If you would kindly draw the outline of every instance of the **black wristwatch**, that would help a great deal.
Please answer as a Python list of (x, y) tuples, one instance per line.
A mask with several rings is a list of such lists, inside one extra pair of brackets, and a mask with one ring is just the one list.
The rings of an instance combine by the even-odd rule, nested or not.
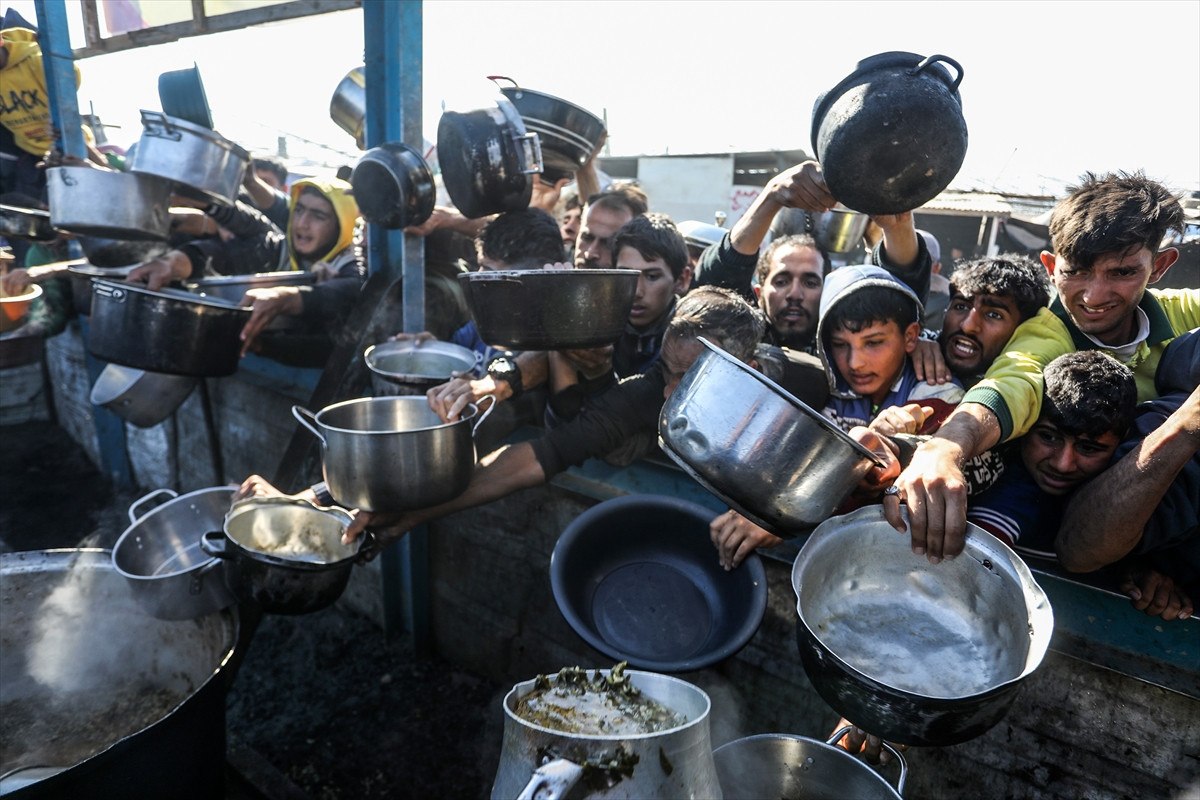
[(511, 400), (517, 397), (523, 392), (523, 385), (521, 373), (514, 357), (510, 354), (496, 356), (488, 365), (487, 370), (488, 375), (496, 381), (506, 381), (511, 389)]

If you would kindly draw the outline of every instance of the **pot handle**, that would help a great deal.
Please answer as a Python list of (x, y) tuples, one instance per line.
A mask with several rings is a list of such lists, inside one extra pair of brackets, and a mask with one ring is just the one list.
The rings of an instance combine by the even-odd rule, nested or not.
[(918, 74), (935, 62), (941, 61), (954, 67), (957, 72), (957, 76), (950, 85), (950, 91), (955, 93), (963, 77), (963, 70), (960, 64), (955, 60), (944, 55), (938, 54), (934, 54), (925, 58), (916, 66), (909, 70), (909, 75), (914, 76)]
[(128, 509), (128, 516), (131, 524), (135, 523), (143, 516), (140, 512), (140, 507), (151, 499), (160, 495), (165, 494), (173, 499), (179, 496), (176, 491), (166, 488), (162, 488), (153, 490), (132, 503)]
[(485, 401), (491, 400), (487, 408), (475, 422), (472, 427), (472, 437), (474, 437), (478, 429), (491, 413), (498, 404), (498, 400), (495, 395), (488, 394), (481, 398), (476, 405), (476, 409)]
[[(893, 757), (899, 765), (900, 772), (896, 786), (897, 793), (903, 797), (907, 776), (907, 768), (906, 761), (902, 753), (886, 741), (881, 740), (881, 744)], [(852, 730), (854, 726), (844, 726), (833, 733), (830, 738), (826, 740), (826, 744), (833, 745), (843, 736)]]
[[(216, 559), (206, 564), (193, 574), (189, 586), (189, 593), (192, 595), (199, 595), (203, 590), (204, 582), (206, 578), (212, 571), (221, 567), (221, 560)], [(222, 532), (222, 539), (224, 535)], [(224, 543), (222, 540), (222, 547)]]
[(515, 80), (507, 76), (489, 75), (487, 79), (497, 83), (499, 87), (499, 81), (506, 81), (512, 84), (512, 88), (519, 93), (521, 88)]
[(518, 796), (517, 800), (562, 800), (582, 776), (583, 768), (579, 765), (566, 759), (556, 759), (537, 768), (525, 788)]
[(183, 136), (178, 129), (172, 126), (170, 121), (165, 113), (142, 109), (141, 114), (143, 129), (143, 134), (153, 137), (164, 138), (179, 142)]
[(540, 139), (536, 132), (530, 132), (521, 136), (513, 137), (517, 145), (524, 150), (527, 167), (520, 171), (524, 174), (537, 174), (543, 172), (544, 168)]
[(313, 427), (317, 424), (316, 416), (310, 411), (298, 405), (292, 405), (292, 411), (293, 415), (299, 422), (319, 439), (324, 447), (326, 444), (326, 440), (317, 427)]
[(232, 558), (234, 554), (227, 549), (227, 541), (226, 536), (223, 531), (208, 531), (201, 536), (200, 543), (201, 549), (210, 556), (219, 559), (227, 559)]

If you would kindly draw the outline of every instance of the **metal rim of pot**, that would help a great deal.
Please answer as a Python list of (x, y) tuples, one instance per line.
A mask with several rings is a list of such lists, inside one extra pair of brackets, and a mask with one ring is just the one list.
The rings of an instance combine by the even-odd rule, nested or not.
[(163, 176), (133, 172), (116, 172), (76, 166), (62, 166), (46, 169), (51, 224), (57, 229), (77, 234), (111, 238), (129, 241), (149, 241), (165, 242), (170, 236), (170, 197), (174, 189), (174, 184)]
[(458, 278), (481, 337), (494, 346), (522, 350), (547, 350), (598, 347), (614, 343), (625, 329), (637, 288), (638, 271), (623, 269), (535, 269), (531, 270), (487, 270), (458, 274)]
[(542, 173), (544, 166), (538, 134), (527, 131), (520, 115), (510, 101), (498, 93), (492, 106), (464, 112), (445, 111), (439, 121), (437, 143), (438, 158), (445, 187), (455, 205), (465, 217), (474, 218), (528, 207), (532, 194), (532, 175)]
[(209, 129), (214, 128), (210, 108), (198, 66), (194, 62), (193, 67), (161, 73), (158, 79), (158, 94), (164, 114)]
[[(966, 550), (957, 558), (935, 566), (908, 552), (908, 543), (883, 517), (882, 506), (868, 506), (826, 521), (812, 533), (793, 563), (792, 584), (797, 597), (796, 639), (806, 674), (823, 699), (843, 717), (888, 741), (920, 746), (955, 745), (986, 732), (1004, 717), (1026, 678), (1042, 663), (1054, 629), (1053, 612), (1048, 598), (1019, 555), (991, 535), (968, 522)], [(813, 583), (838, 579), (829, 563), (817, 570), (810, 565), (827, 552), (843, 553), (847, 537), (854, 536), (856, 554), (875, 535), (897, 552), (897, 559), (873, 552), (871, 559), (857, 558), (855, 564), (871, 563), (877, 571), (910, 564), (906, 569), (937, 571), (960, 570), (980, 579), (979, 586), (995, 586), (994, 580), (1000, 577), (1021, 600), (1024, 616), (1008, 620), (1014, 641), (1028, 642), (1020, 669), (968, 694), (950, 697), (924, 694), (891, 685), (883, 677), (868, 675), (826, 645), (819, 620), (811, 620), (804, 606), (806, 575), (816, 572)], [(972, 629), (992, 631), (993, 640), (1002, 637), (997, 624), (985, 628), (973, 617)], [(915, 640), (929, 648), (931, 633)], [(965, 579), (955, 585), (972, 586)], [(938, 591), (937, 585), (924, 591)]]
[(364, 124), (366, 115), (365, 76), (363, 67), (355, 67), (346, 74), (336, 87), (330, 101), (329, 114), (332, 121), (354, 138), (359, 149), (363, 149)]
[(424, 352), (429, 352), (458, 363), (459, 369), (451, 370), (460, 374), (469, 373), (479, 368), (483, 360), (483, 353), (449, 342), (431, 341), (425, 342), (389, 341), (370, 346), (364, 351), (363, 360), (372, 373), (389, 382), (404, 385), (438, 385), (452, 379), (455, 375), (429, 372), (401, 371), (386, 368), (386, 359)]
[(85, 316), (90, 316), (93, 290), (92, 284), (93, 278), (102, 278), (121, 283), (137, 265), (133, 264), (115, 267), (103, 267), (87, 264), (76, 266), (68, 267), (72, 293), (72, 300), (76, 313)]
[(366, 151), (356, 164), (350, 176), (354, 196), (360, 212), (366, 221), (391, 229), (399, 229), (424, 223), (433, 215), (436, 197), (436, 189), (432, 172), (419, 151), (401, 142), (387, 142)]
[(240, 333), (252, 311), (232, 303), (173, 289), (153, 291), (141, 285), (94, 279), (91, 322), (87, 345), (92, 354), (106, 361), (149, 371), (198, 377), (223, 377), (237, 372), (241, 346)]
[[(748, 747), (752, 748), (762, 744), (793, 743), (804, 748), (814, 748), (830, 757), (839, 773), (848, 772), (859, 779), (877, 783), (879, 792), (897, 800), (902, 798), (908, 775), (907, 762), (902, 752), (885, 740), (880, 744), (898, 764), (899, 772), (895, 787), (870, 766), (843, 748), (837, 747), (835, 743), (854, 728), (844, 725), (823, 742), (819, 740), (792, 734), (773, 733), (753, 735), (730, 741), (716, 748), (713, 753), (715, 766), (719, 777), (722, 771), (721, 761), (734, 758), (736, 753)], [(786, 770), (794, 765), (780, 763), (779, 768)], [(723, 784), (722, 788), (724, 792), (732, 791)]]
[(0, 332), (6, 333), (20, 328), (25, 322), (31, 309), (32, 303), (43, 295), (44, 291), (39, 284), (33, 283), (28, 286), (22, 294), (0, 297)]
[(245, 515), (250, 515), (260, 510), (275, 507), (297, 508), (313, 514), (337, 520), (342, 533), (353, 521), (352, 515), (345, 509), (333, 506), (326, 507), (301, 499), (285, 497), (251, 497), (234, 501), (226, 514), (223, 524), (223, 532), (229, 543), (244, 556), (268, 565), (305, 572), (323, 572), (362, 558), (364, 550), (368, 550), (375, 537), (368, 532), (358, 538), (353, 546), (353, 551), (342, 558), (327, 562), (316, 562), (276, 555), (253, 548), (242, 541), (241, 533), (229, 531), (230, 523)]
[(143, 129), (135, 154), (131, 172), (158, 176), (175, 183), (177, 192), (199, 199), (230, 205), (234, 203), (250, 160), (249, 151), (211, 129), (159, 112), (142, 109), (141, 114)]
[[(606, 129), (602, 119), (583, 108), (556, 96), (522, 87), (514, 79), (504, 76), (488, 76), (512, 103), (522, 118), (527, 129), (538, 134), (547, 166), (553, 161), (565, 162), (552, 165), (573, 170), (584, 164), (599, 151)], [(512, 86), (501, 86), (499, 81), (508, 81)], [(553, 159), (551, 155), (558, 155), (561, 159)]]
[(35, 241), (52, 241), (58, 236), (58, 232), (52, 225), (49, 212), (41, 209), (26, 208), (4, 204), (0, 204), (0, 235), (7, 237), (16, 237), (28, 239)]

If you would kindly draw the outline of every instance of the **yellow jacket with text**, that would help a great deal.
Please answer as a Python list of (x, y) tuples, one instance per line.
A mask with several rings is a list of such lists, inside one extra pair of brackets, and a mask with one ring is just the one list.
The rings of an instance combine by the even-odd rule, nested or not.
[[(51, 149), (53, 142), (50, 107), (42, 61), (42, 52), (34, 31), (23, 28), (9, 28), (0, 31), (0, 38), (7, 53), (7, 60), (0, 72), (0, 123), (13, 134), (16, 145), (28, 153), (39, 156)], [(77, 65), (75, 71), (76, 87), (81, 79)]]

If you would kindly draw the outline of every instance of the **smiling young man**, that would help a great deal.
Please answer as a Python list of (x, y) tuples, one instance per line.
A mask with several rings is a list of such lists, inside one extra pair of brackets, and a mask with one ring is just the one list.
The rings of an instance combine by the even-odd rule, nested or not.
[[(1200, 289), (1148, 290), (1179, 258), (1175, 248), (1160, 249), (1168, 230), (1182, 231), (1183, 213), (1178, 199), (1164, 187), (1141, 174), (1117, 173), (1098, 177), (1090, 173), (1053, 212), (1049, 231), (1054, 253), (1044, 252), (1041, 258), (1059, 295), (1050, 308), (1023, 323), (982, 381), (974, 385), (937, 435), (921, 446), (895, 484), (900, 494), (885, 499), (889, 522), (910, 533), (914, 553), (927, 555), (934, 562), (961, 552), (965, 530), (966, 487), (961, 464), (998, 444), (1024, 434), (1039, 417), (1042, 393), (1042, 369), (1056, 357), (1077, 350), (1101, 350), (1133, 369), (1140, 401), (1155, 397), (1154, 374), (1165, 347), (1176, 337), (1200, 324)], [(910, 513), (907, 527), (899, 512), (899, 500), (907, 502)]]

